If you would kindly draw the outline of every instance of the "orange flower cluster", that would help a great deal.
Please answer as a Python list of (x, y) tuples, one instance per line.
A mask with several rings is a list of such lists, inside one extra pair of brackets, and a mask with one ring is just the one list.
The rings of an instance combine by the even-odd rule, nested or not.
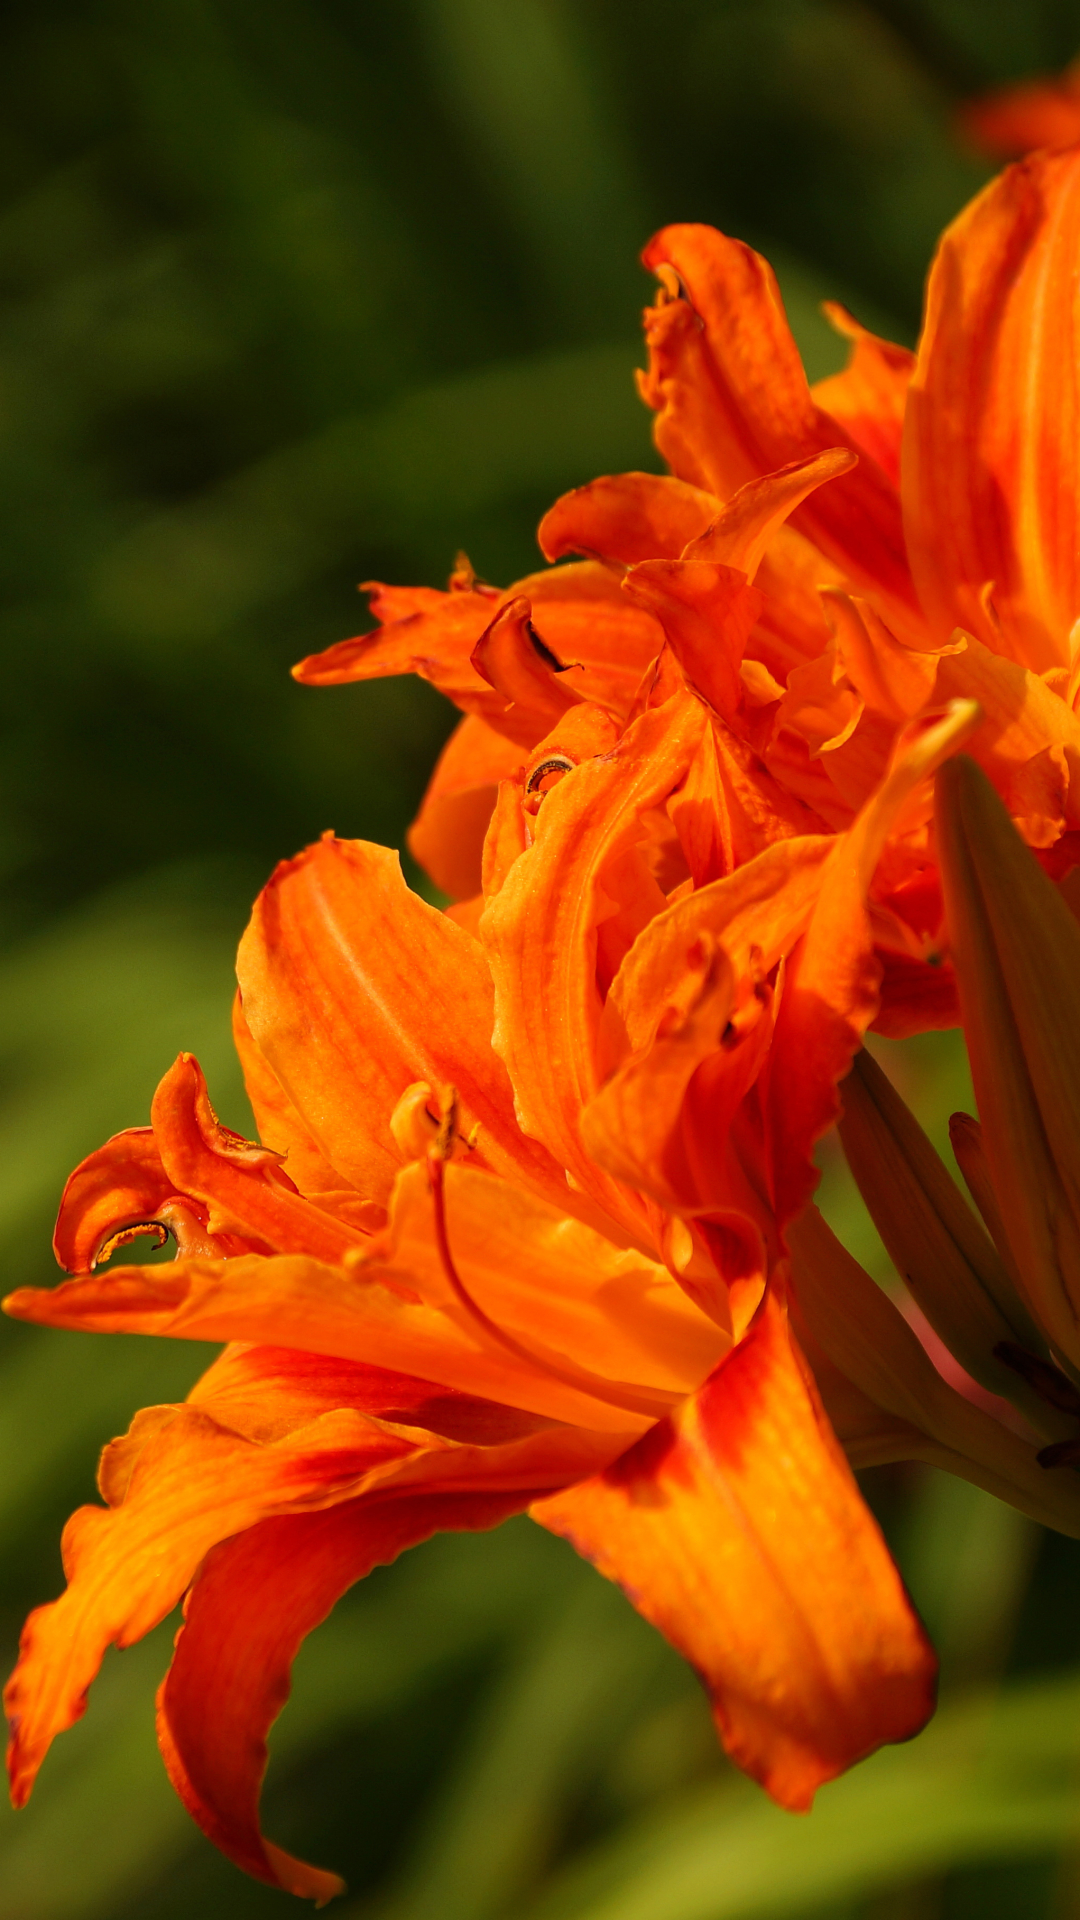
[[(353, 1580), (439, 1528), (485, 1528), (524, 1508), (614, 1578), (703, 1675), (728, 1752), (785, 1806), (806, 1807), (818, 1786), (877, 1746), (917, 1731), (933, 1707), (934, 1659), (850, 1467), (904, 1457), (937, 1460), (1067, 1531), (1080, 1533), (1080, 1486), (1037, 1465), (1035, 1444), (944, 1383), (896, 1308), (856, 1268), (812, 1209), (813, 1154), (867, 1028), (902, 1034), (959, 1018), (933, 821), (932, 774), (965, 744), (1053, 881), (1080, 858), (1074, 624), (1080, 615), (1074, 264), (1080, 227), (1080, 152), (1026, 162), (990, 187), (944, 236), (917, 359), (833, 313), (854, 344), (846, 372), (808, 389), (769, 266), (745, 246), (699, 226), (665, 230), (645, 253), (660, 280), (642, 386), (671, 475), (603, 478), (557, 502), (540, 529), (551, 568), (498, 593), (460, 564), (448, 590), (375, 588), (380, 629), (301, 664), (313, 684), (421, 672), (464, 710), (411, 833), (412, 851), (456, 903), (442, 914), (410, 892), (385, 849), (326, 837), (270, 879), (239, 949), (236, 1033), (260, 1144), (219, 1125), (196, 1061), (183, 1054), (158, 1087), (149, 1126), (115, 1136), (74, 1173), (55, 1237), (65, 1285), (13, 1295), (8, 1310), (38, 1323), (229, 1342), (183, 1405), (146, 1409), (102, 1457), (102, 1505), (76, 1512), (65, 1531), (66, 1594), (31, 1615), (8, 1695), (13, 1793), (22, 1802), (53, 1735), (77, 1718), (106, 1646), (131, 1644), (186, 1595), (184, 1624), (158, 1701), (161, 1746), (175, 1786), (209, 1836), (251, 1874), (321, 1900), (340, 1884), (264, 1840), (257, 1817), (266, 1741), (298, 1644)], [(101, 1269), (118, 1245), (150, 1230), (177, 1242), (174, 1264)]]

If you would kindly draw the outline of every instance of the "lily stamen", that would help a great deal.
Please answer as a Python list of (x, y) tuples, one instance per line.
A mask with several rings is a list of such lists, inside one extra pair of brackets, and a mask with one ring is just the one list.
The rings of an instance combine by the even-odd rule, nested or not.
[(603, 1381), (587, 1370), (561, 1366), (537, 1354), (494, 1321), (473, 1297), (462, 1280), (453, 1258), (448, 1238), (444, 1170), (448, 1155), (438, 1140), (425, 1157), (433, 1202), (436, 1245), (445, 1276), (458, 1302), (483, 1333), (519, 1361), (570, 1388), (623, 1410), (655, 1420), (670, 1410), (678, 1396), (638, 1390), (626, 1383)]

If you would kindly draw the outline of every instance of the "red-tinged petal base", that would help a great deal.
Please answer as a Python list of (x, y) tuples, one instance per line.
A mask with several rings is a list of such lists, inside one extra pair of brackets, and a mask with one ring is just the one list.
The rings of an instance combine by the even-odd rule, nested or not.
[(329, 1511), (271, 1519), (221, 1544), (208, 1555), (190, 1593), (171, 1669), (158, 1695), (158, 1738), (172, 1784), (189, 1812), (215, 1845), (250, 1875), (322, 1904), (344, 1889), (337, 1875), (307, 1865), (265, 1840), (259, 1830), (259, 1797), (267, 1760), (266, 1734), (289, 1697), (291, 1665), (301, 1643), (350, 1585), (437, 1530), (491, 1528), (528, 1503), (528, 1494), (507, 1494), (392, 1497), (352, 1502)]
[(935, 1660), (876, 1525), (866, 1509), (789, 1331), (785, 1308), (770, 1294), (745, 1339), (676, 1416), (660, 1423), (605, 1473), (534, 1504), (530, 1513), (622, 1585), (634, 1604), (698, 1670), (710, 1695), (720, 1735), (730, 1755), (784, 1807), (808, 1808), (818, 1787), (882, 1744), (913, 1736), (934, 1710)]

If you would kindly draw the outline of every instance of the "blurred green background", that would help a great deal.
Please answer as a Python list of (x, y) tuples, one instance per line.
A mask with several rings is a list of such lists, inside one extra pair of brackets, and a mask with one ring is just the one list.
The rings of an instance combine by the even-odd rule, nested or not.
[[(415, 681), (311, 692), (288, 680), (289, 663), (362, 625), (357, 579), (443, 582), (458, 546), (500, 584), (535, 565), (534, 524), (555, 493), (607, 470), (655, 464), (631, 377), (646, 282), (635, 256), (656, 224), (704, 218), (748, 238), (774, 258), (811, 375), (841, 363), (816, 303), (839, 296), (869, 323), (911, 341), (934, 237), (987, 172), (952, 139), (949, 111), (964, 92), (1066, 62), (1080, 45), (1080, 7), (1042, 0), (219, 0), (8, 0), (0, 25), (0, 444), (4, 732), (0, 768), (0, 1229), (4, 1286), (51, 1278), (50, 1221), (66, 1171), (112, 1129), (145, 1121), (154, 1082), (181, 1045), (199, 1053), (223, 1117), (246, 1124), (228, 1033), (231, 956), (251, 898), (271, 864), (325, 829), (399, 842), (452, 713)], [(306, 1648), (275, 1744), (265, 1813), (274, 1838), (348, 1875), (344, 1914), (391, 1920), (725, 1920), (800, 1914), (828, 1920), (1061, 1920), (1080, 1913), (1080, 1552), (957, 1482), (897, 1469), (866, 1482), (944, 1659), (942, 1712), (929, 1732), (826, 1790), (809, 1820), (780, 1815), (720, 1760), (694, 1679), (610, 1587), (524, 1519), (489, 1537), (439, 1539), (364, 1583)], [(141, 1647), (110, 1659), (84, 1722), (57, 1745), (28, 1813), (0, 1813), (0, 1920), (156, 1920), (286, 1912), (287, 1898), (243, 1880), (187, 1823), (154, 1756), (151, 1700), (175, 1624), (169, 1621)], [(62, 1519), (91, 1489), (97, 1450), (138, 1405), (183, 1394), (207, 1349), (0, 1328), (0, 1637), (7, 1666), (26, 1607), (57, 1592)], [(934, 1133), (964, 1096), (963, 1054), (937, 1039), (889, 1058)], [(878, 1258), (827, 1147), (832, 1210), (872, 1265)]]

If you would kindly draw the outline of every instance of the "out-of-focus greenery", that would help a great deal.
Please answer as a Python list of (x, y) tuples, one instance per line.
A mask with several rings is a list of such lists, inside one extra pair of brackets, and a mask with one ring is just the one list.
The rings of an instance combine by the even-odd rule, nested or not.
[[(67, 1169), (111, 1129), (144, 1121), (155, 1079), (182, 1045), (200, 1054), (222, 1115), (245, 1124), (228, 1035), (231, 953), (260, 877), (323, 827), (397, 842), (452, 715), (416, 682), (311, 693), (288, 681), (288, 663), (360, 625), (357, 578), (441, 582), (459, 545), (499, 582), (535, 565), (534, 523), (555, 493), (603, 471), (653, 463), (646, 416), (633, 396), (641, 242), (663, 220), (705, 218), (753, 240), (775, 259), (809, 370), (829, 372), (842, 358), (815, 305), (826, 294), (909, 340), (935, 234), (985, 176), (948, 129), (957, 94), (1068, 60), (1080, 39), (1071, 0), (411, 0), (8, 0), (0, 30), (0, 441), (5, 691), (0, 786), (0, 1240), (5, 1284), (48, 1279), (50, 1216)], [(367, 1581), (306, 1646), (275, 1744), (265, 1812), (275, 1838), (348, 1874), (346, 1913), (378, 1920), (857, 1920), (1066, 1920), (1080, 1909), (1080, 1553), (962, 1484), (896, 1470), (866, 1485), (944, 1657), (942, 1709), (930, 1732), (825, 1790), (810, 1819), (781, 1816), (719, 1759), (696, 1682), (612, 1588), (523, 1519), (488, 1537), (438, 1539)], [(154, 1756), (151, 1700), (175, 1623), (107, 1664), (85, 1720), (56, 1746), (29, 1812), (0, 1815), (0, 1920), (147, 1920), (285, 1912), (285, 1897), (245, 1881), (189, 1826)], [(0, 1329), (0, 1635), (11, 1652), (25, 1607), (59, 1589), (58, 1533), (69, 1507), (90, 1496), (96, 1450), (142, 1404), (183, 1394), (207, 1349)], [(888, 1057), (936, 1131), (963, 1084), (963, 1054), (939, 1040)], [(880, 1257), (832, 1159), (829, 1206), (871, 1265)]]

